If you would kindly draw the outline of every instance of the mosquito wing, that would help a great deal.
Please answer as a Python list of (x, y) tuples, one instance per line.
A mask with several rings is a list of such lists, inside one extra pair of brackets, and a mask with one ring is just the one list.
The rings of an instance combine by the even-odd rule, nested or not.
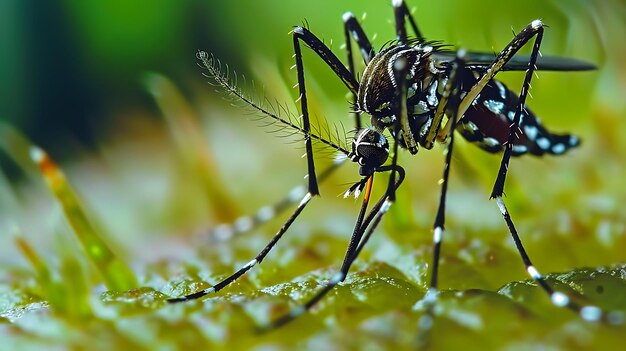
[[(552, 56), (539, 56), (536, 63), (537, 69), (547, 71), (584, 71), (597, 69), (597, 66), (592, 63), (578, 59)], [(466, 65), (470, 68), (479, 68), (486, 67), (492, 63), (496, 57), (495, 53), (472, 52), (468, 52)], [(502, 69), (504, 71), (523, 71), (527, 69), (530, 55), (518, 54), (513, 57)], [(436, 59), (443, 62), (452, 62), (456, 56), (456, 51), (447, 50), (443, 50), (432, 54)]]

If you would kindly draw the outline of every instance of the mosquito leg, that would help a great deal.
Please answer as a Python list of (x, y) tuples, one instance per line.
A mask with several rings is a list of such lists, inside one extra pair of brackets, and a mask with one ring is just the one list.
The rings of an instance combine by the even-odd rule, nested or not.
[(230, 284), (240, 277), (257, 264), (261, 263), (262, 261), (289, 228), (290, 226), (301, 213), (314, 195), (308, 191), (302, 198), (298, 206), (295, 210), (271, 240), (256, 257), (233, 274), (211, 287), (182, 297), (169, 299), (167, 301), (171, 303), (181, 302), (200, 298), (214, 292), (217, 292)]
[(391, 0), (394, 11), (395, 23), (397, 40), (401, 43), (407, 43), (407, 34), (406, 29), (405, 20), (408, 19), (416, 38), (420, 41), (424, 41), (424, 38), (417, 26), (404, 0)]
[(551, 285), (547, 283), (543, 276), (535, 267), (529, 257), (523, 245), (505, 204), (503, 200), (504, 186), (514, 142), (517, 137), (520, 117), (524, 109), (525, 102), (533, 74), (536, 68), (536, 63), (543, 35), (543, 26), (540, 21), (533, 21), (529, 27), (533, 28), (536, 33), (536, 37), (523, 84), (519, 98), (519, 104), (512, 123), (500, 167), (490, 198), (495, 200), (508, 228), (527, 271), (529, 275), (550, 297), (553, 304), (559, 307), (565, 307), (579, 314), (584, 320), (591, 321), (605, 321), (612, 323), (620, 319), (616, 312), (611, 312), (607, 313), (597, 306), (589, 305), (582, 305), (571, 300), (566, 294), (554, 290)]
[[(351, 41), (351, 37), (357, 43), (365, 64), (369, 63), (375, 54), (371, 44), (367, 36), (354, 16), (350, 11), (343, 14), (344, 29), (344, 33), (348, 64), (348, 68), (354, 79), (356, 80), (355, 71), (356, 73), (353, 55)], [(356, 129), (358, 130), (362, 128), (360, 118), (358, 113), (354, 111), (355, 125)], [(356, 106), (356, 95), (352, 93), (352, 104)]]
[(517, 135), (520, 116), (524, 108), (527, 95), (543, 35), (543, 29), (540, 25), (538, 29), (525, 77), (521, 90), (519, 98), (519, 103), (512, 123), (510, 127), (509, 136), (507, 141), (497, 177), (494, 184), (490, 198), (495, 199), (517, 248), (528, 273), (532, 279), (536, 281), (551, 297), (554, 303), (560, 306), (565, 306), (580, 312), (580, 307), (572, 302), (564, 294), (555, 292), (533, 265), (523, 245), (502, 198), (504, 191), (504, 186), (513, 145)]
[[(433, 227), (433, 264), (431, 280), (429, 289), (436, 293), (438, 282), (438, 273), (440, 257), (442, 235), (445, 229), (445, 208), (450, 169), (454, 144), (454, 133), (451, 133), (447, 150), (443, 172), (439, 205), (435, 221)], [(457, 59), (453, 62), (449, 78), (444, 90), (443, 95), (447, 101), (448, 97), (452, 108), (451, 128), (453, 131), (459, 118), (457, 114), (458, 107), (459, 91), (458, 89), (459, 85), (458, 78), (459, 74), (464, 68), (464, 51), (460, 50), (457, 55)]]
[(302, 41), (321, 58), (354, 95), (358, 93), (359, 84), (356, 80), (353, 75), (329, 48), (318, 38), (305, 27), (298, 26), (293, 29), (294, 41), (294, 46), (296, 46), (295, 42), (298, 40)]
[(541, 22), (539, 22), (540, 27), (537, 29), (536, 36), (524, 81), (519, 96), (519, 103), (510, 127), (508, 139), (505, 148), (499, 170), (490, 198), (493, 199), (501, 199), (504, 192), (504, 186), (514, 142), (518, 138), (518, 134), (520, 118), (525, 108), (525, 102), (528, 92), (533, 74), (536, 68), (536, 63), (544, 31)]
[[(287, 314), (261, 329), (267, 331), (281, 326), (292, 321), (307, 311), (318, 302), (339, 283), (344, 281), (351, 266), (366, 243), (380, 222), (382, 218), (387, 212), (392, 203), (389, 198), (388, 192), (380, 199), (365, 218), (363, 217), (369, 200), (373, 176), (371, 176), (367, 184), (363, 201), (351, 240), (345, 255), (343, 264), (339, 272), (334, 275), (327, 283), (324, 287), (305, 303), (293, 309)], [(394, 167), (390, 166), (383, 166), (376, 170), (376, 172), (392, 171), (391, 174), (398, 173), (398, 178), (393, 185), (394, 191), (400, 186), (406, 176), (404, 170), (399, 166)]]
[(308, 191), (313, 195), (319, 195), (318, 185), (315, 170), (313, 153), (312, 142), (310, 135), (311, 131), (308, 108), (306, 90), (304, 79), (304, 69), (300, 45), (297, 33), (298, 32), (294, 31), (293, 41), (294, 49), (294, 54), (296, 62), (297, 75), (299, 91), (299, 95), (298, 100), (300, 100), (302, 117), (302, 124), (304, 131), (305, 145), (307, 158), (308, 180)]
[(483, 74), (476, 84), (474, 84), (466, 95), (462, 99), (459, 105), (458, 114), (459, 116), (463, 116), (469, 107), (485, 87), (514, 55), (533, 37), (539, 33), (543, 33), (543, 28), (544, 24), (539, 20), (535, 20), (522, 29), (513, 39), (497, 56), (492, 64), (485, 69)]
[(554, 290), (551, 285), (547, 283), (543, 276), (534, 266), (525, 250), (503, 200), (501, 196), (495, 198), (497, 204), (502, 214), (519, 253), (529, 275), (550, 297), (551, 301), (555, 306), (567, 308), (579, 314), (582, 319), (591, 322), (596, 322), (600, 321), (615, 325), (619, 325), (623, 324), (625, 316), (623, 311), (606, 311), (597, 306), (588, 304), (580, 304), (571, 300), (569, 296), (561, 292)]
[[(425, 313), (421, 317), (419, 321), (419, 336), (418, 341), (422, 344), (426, 343), (434, 321), (434, 305), (437, 299), (438, 287), (438, 277), (440, 258), (442, 237), (445, 230), (445, 210), (450, 169), (451, 165), (454, 143), (454, 133), (450, 133), (442, 178), (441, 190), (439, 204), (437, 213), (433, 227), (433, 260), (430, 285), (423, 299), (426, 309)], [(456, 60), (452, 62), (449, 78), (444, 89), (442, 99), (448, 101), (452, 105), (451, 117), (449, 122), (453, 131), (459, 119), (458, 112), (458, 107), (460, 86), (458, 77), (465, 67), (465, 51), (459, 49)]]
[(340, 271), (336, 274), (328, 281), (327, 285), (312, 298), (304, 304), (290, 311), (291, 312), (276, 320), (264, 329), (272, 329), (283, 325), (296, 318), (309, 309), (315, 304), (335, 286), (340, 282), (344, 280), (347, 274), (354, 257), (354, 253), (363, 234), (361, 227), (369, 202), (373, 180), (373, 175), (370, 175), (367, 180), (363, 200), (350, 242)]
[[(256, 213), (252, 216), (243, 216), (239, 217), (231, 224), (226, 223), (220, 224), (209, 231), (209, 236), (211, 240), (220, 241), (226, 241), (237, 235), (247, 232), (271, 220), (277, 215), (284, 211), (293, 204), (299, 202), (306, 192), (305, 186), (300, 185), (291, 189), (286, 196), (275, 204), (264, 206), (258, 209)], [(323, 182), (332, 174), (344, 163), (346, 159), (341, 159), (321, 172), (318, 177), (318, 182)]]
[(302, 120), (302, 126), (304, 134), (308, 169), (308, 192), (314, 196), (319, 195), (319, 191), (314, 162), (311, 135), (311, 131), (304, 77), (304, 68), (300, 44), (301, 40), (316, 53), (335, 73), (346, 85), (355, 96), (358, 90), (358, 83), (351, 72), (345, 67), (329, 48), (307, 29), (303, 27), (295, 27), (293, 31), (293, 38), (295, 65), (297, 72), (299, 92), (299, 98), (301, 106)]
[[(374, 216), (370, 215), (363, 221), (362, 227), (365, 228), (369, 227), (356, 250), (354, 256), (355, 260), (361, 251), (378, 225), (383, 216), (385, 215), (392, 203), (387, 196), (379, 201), (373, 208), (372, 212), (377, 214)], [(390, 165), (391, 166), (383, 166), (376, 170), (377, 172), (392, 171), (398, 173), (398, 179), (395, 183), (394, 190), (398, 188), (405, 178), (405, 172), (403, 168), (399, 166), (394, 167)], [(373, 220), (373, 225), (369, 225)]]
[(355, 69), (354, 66), (354, 62), (351, 45), (351, 37), (357, 44), (365, 64), (369, 63), (375, 54), (371, 44), (367, 36), (359, 23), (351, 12), (347, 12), (343, 14), (344, 29), (344, 33), (346, 44), (348, 64), (348, 67), (354, 78)]
[(432, 121), (431, 125), (427, 132), (422, 139), (422, 144), (424, 148), (428, 150), (432, 149), (436, 140), (438, 140), (438, 135), (441, 133), (445, 133), (445, 130), (449, 130), (450, 124), (449, 120), (442, 131), (441, 127), (442, 121), (445, 114), (446, 107), (448, 107), (449, 95), (443, 94), (439, 101), (439, 104), (436, 111)]

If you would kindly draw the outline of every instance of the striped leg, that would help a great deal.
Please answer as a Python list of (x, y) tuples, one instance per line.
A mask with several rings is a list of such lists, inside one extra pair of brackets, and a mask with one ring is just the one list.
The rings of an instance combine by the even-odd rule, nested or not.
[(505, 179), (508, 171), (508, 167), (513, 148), (514, 141), (517, 137), (519, 126), (520, 117), (523, 112), (525, 104), (525, 100), (527, 96), (533, 74), (536, 68), (536, 61), (538, 56), (543, 35), (543, 24), (537, 20), (531, 23), (530, 27), (534, 29), (535, 41), (519, 98), (519, 104), (512, 123), (510, 129), (508, 140), (504, 152), (500, 167), (490, 198), (495, 200), (498, 207), (503, 217), (523, 262), (529, 275), (550, 297), (553, 304), (559, 307), (565, 307), (577, 313), (586, 321), (606, 321), (610, 323), (614, 323), (623, 320), (623, 314), (618, 311), (607, 313), (597, 306), (589, 305), (582, 305), (571, 300), (569, 296), (561, 292), (555, 291), (546, 281), (543, 276), (535, 267), (529, 257), (523, 245), (509, 213), (503, 199)]
[[(373, 174), (368, 179), (365, 189), (363, 201), (348, 248), (345, 255), (341, 269), (327, 282), (325, 286), (306, 302), (294, 308), (288, 313), (272, 322), (268, 325), (262, 327), (260, 331), (268, 331), (274, 329), (292, 321), (310, 309), (338, 284), (344, 281), (352, 265), (378, 225), (383, 217), (387, 212), (393, 202), (390, 197), (388, 192), (379, 200), (366, 217), (364, 215), (367, 209), (373, 182)], [(400, 186), (404, 179), (405, 173), (403, 169), (399, 166), (383, 166), (375, 171), (380, 172), (391, 171), (391, 174), (398, 173), (398, 177), (393, 186), (393, 193)]]
[(169, 299), (167, 301), (171, 303), (175, 303), (180, 302), (197, 299), (218, 291), (229, 285), (248, 271), (254, 266), (262, 261), (284, 234), (310, 201), (314, 195), (310, 192), (307, 192), (302, 198), (298, 206), (289, 218), (272, 239), (257, 256), (233, 274), (209, 288), (182, 297)]
[(327, 283), (325, 287), (305, 303), (294, 308), (288, 313), (274, 321), (269, 325), (262, 328), (265, 330), (270, 330), (283, 325), (293, 320), (308, 310), (314, 305), (339, 283), (345, 279), (354, 257), (354, 253), (363, 233), (361, 227), (369, 202), (374, 175), (370, 175), (367, 179), (363, 200), (351, 239), (340, 271), (331, 278)]
[(586, 304), (580, 304), (571, 300), (569, 296), (561, 292), (554, 290), (546, 281), (543, 276), (535, 267), (532, 263), (522, 244), (516, 229), (501, 196), (496, 196), (495, 200), (505, 221), (528, 273), (531, 278), (549, 295), (552, 302), (555, 306), (568, 308), (580, 315), (582, 319), (591, 322), (596, 322), (601, 321), (616, 325), (620, 325), (624, 323), (624, 311), (605, 311), (597, 306)]
[[(449, 138), (442, 179), (440, 198), (437, 214), (433, 227), (433, 264), (431, 280), (429, 289), (433, 292), (437, 292), (439, 262), (440, 256), (442, 235), (445, 229), (445, 210), (447, 191), (454, 144), (454, 133), (451, 133)], [(459, 118), (456, 113), (458, 109), (459, 94), (458, 90), (459, 86), (458, 73), (464, 69), (464, 51), (460, 50), (456, 59), (452, 64), (449, 78), (444, 90), (442, 100), (450, 98), (450, 102), (454, 108), (450, 122), (453, 131)]]
[(354, 76), (355, 72), (354, 62), (351, 43), (351, 37), (357, 44), (365, 64), (368, 64), (374, 56), (375, 52), (372, 47), (370, 41), (359, 23), (351, 12), (346, 12), (343, 16), (345, 42), (347, 53), (348, 66), (349, 70)]
[(404, 0), (392, 0), (392, 5), (394, 9), (395, 24), (396, 32), (396, 39), (402, 43), (407, 43), (407, 35), (405, 22), (407, 18), (416, 38), (420, 41), (425, 40), (422, 34), (419, 30), (416, 23), (413, 18)]
[[(344, 29), (344, 33), (348, 65), (349, 70), (355, 80), (356, 80), (356, 73), (351, 42), (351, 37), (357, 44), (365, 64), (369, 63), (375, 54), (371, 44), (367, 36), (354, 16), (350, 11), (343, 14)], [(356, 130), (360, 130), (362, 127), (359, 114), (354, 111), (355, 126)], [(352, 93), (352, 104), (356, 106), (356, 95)]]
[[(211, 240), (220, 241), (226, 241), (237, 235), (247, 232), (258, 226), (269, 221), (292, 205), (300, 202), (306, 191), (305, 186), (300, 185), (291, 189), (286, 196), (275, 204), (264, 206), (258, 209), (255, 215), (251, 216), (243, 216), (239, 217), (232, 223), (224, 223), (218, 225), (209, 231), (208, 235)], [(341, 166), (345, 163), (346, 159), (342, 158), (337, 160), (334, 164), (330, 166), (320, 173), (318, 177), (318, 182), (323, 182)]]
[[(449, 139), (443, 172), (439, 205), (433, 228), (433, 261), (430, 285), (422, 301), (425, 304), (426, 310), (419, 321), (419, 327), (418, 342), (421, 344), (426, 344), (434, 321), (434, 306), (437, 298), (438, 288), (438, 276), (442, 237), (445, 229), (445, 209), (450, 168), (451, 164), (455, 137), (455, 133), (451, 133)], [(442, 100), (448, 100), (453, 107), (450, 121), (451, 129), (453, 131), (459, 119), (458, 113), (459, 93), (459, 72), (462, 72), (465, 66), (465, 50), (459, 50), (456, 59), (451, 65), (449, 77), (443, 92)]]

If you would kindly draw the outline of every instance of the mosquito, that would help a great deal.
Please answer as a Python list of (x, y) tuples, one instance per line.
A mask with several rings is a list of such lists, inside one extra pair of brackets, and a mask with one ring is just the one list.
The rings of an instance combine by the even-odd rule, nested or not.
[[(541, 57), (539, 52), (545, 26), (541, 20), (534, 20), (526, 26), (496, 55), (459, 50), (455, 51), (438, 41), (425, 40), (404, 0), (392, 0), (396, 37), (377, 52), (353, 14), (348, 12), (343, 15), (347, 66), (305, 25), (293, 27), (292, 34), (300, 113), (299, 117), (282, 116), (283, 109), (255, 102), (242, 92), (217, 59), (202, 50), (196, 54), (208, 78), (227, 93), (286, 130), (303, 138), (306, 153), (308, 182), (305, 193), (293, 192), (275, 208), (264, 208), (255, 218), (238, 221), (230, 232), (243, 230), (270, 217), (272, 213), (290, 203), (297, 203), (295, 209), (275, 235), (258, 255), (234, 273), (211, 287), (185, 296), (169, 299), (173, 303), (197, 299), (225, 288), (256, 265), (261, 263), (313, 198), (320, 194), (318, 184), (338, 168), (339, 162), (318, 174), (315, 165), (313, 144), (322, 144), (334, 150), (345, 159), (359, 164), (359, 180), (346, 189), (345, 196), (363, 197), (341, 267), (314, 296), (271, 323), (267, 328), (275, 328), (291, 321), (307, 311), (338, 284), (344, 281), (352, 265), (395, 200), (396, 193), (405, 179), (405, 170), (398, 162), (399, 148), (415, 156), (421, 148), (431, 150), (436, 142), (447, 144), (439, 204), (433, 227), (433, 259), (430, 286), (423, 300), (432, 306), (437, 296), (439, 263), (442, 237), (445, 230), (445, 210), (448, 181), (456, 131), (467, 140), (487, 152), (503, 154), (490, 198), (495, 200), (528, 274), (547, 294), (554, 305), (572, 310), (588, 321), (620, 322), (624, 316), (618, 312), (607, 312), (596, 306), (576, 302), (566, 294), (555, 290), (534, 265), (526, 252), (503, 199), (505, 181), (511, 156), (537, 155), (562, 155), (581, 143), (574, 134), (555, 134), (544, 127), (525, 103), (533, 74), (538, 70), (579, 71), (596, 69), (593, 64), (569, 58)], [(301, 48), (303, 44), (320, 57), (352, 94), (356, 130), (349, 146), (338, 129), (319, 127), (310, 121)], [(505, 70), (526, 71), (519, 95), (494, 78), (497, 73)], [(374, 178), (381, 173), (389, 174), (385, 192), (369, 209)], [(365, 66), (359, 82), (356, 73), (352, 42), (356, 43)], [(518, 51), (533, 40), (531, 55), (515, 55)], [(362, 118), (370, 115), (370, 126), (362, 127)], [(407, 26), (414, 33), (410, 38), (407, 32)], [(230, 231), (222, 227), (222, 235)], [(433, 321), (423, 320), (421, 326)]]

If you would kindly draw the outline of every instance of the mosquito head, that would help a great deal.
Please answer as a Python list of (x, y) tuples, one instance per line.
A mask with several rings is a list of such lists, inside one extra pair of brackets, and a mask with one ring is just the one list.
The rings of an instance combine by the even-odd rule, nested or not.
[(359, 171), (360, 175), (365, 176), (373, 174), (375, 169), (383, 165), (387, 160), (389, 153), (389, 144), (385, 136), (381, 133), (368, 127), (357, 132), (352, 142), (352, 151), (349, 156), (352, 161), (359, 163), (360, 167)]

